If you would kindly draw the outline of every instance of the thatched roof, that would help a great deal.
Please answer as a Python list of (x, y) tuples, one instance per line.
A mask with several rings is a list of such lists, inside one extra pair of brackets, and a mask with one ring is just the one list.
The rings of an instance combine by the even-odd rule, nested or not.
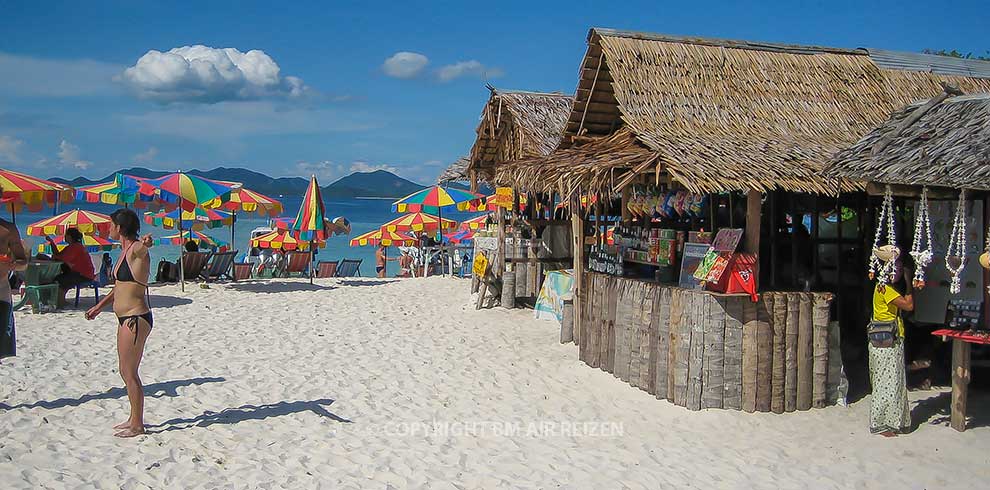
[[(838, 153), (825, 170), (826, 175), (889, 184), (923, 185), (990, 190), (990, 94), (983, 93), (949, 98), (930, 108), (920, 103), (909, 105), (897, 111), (886, 121), (850, 147)], [(907, 119), (920, 109), (924, 112), (915, 122)]]
[[(679, 37), (598, 29), (591, 29), (573, 106), (560, 147), (580, 149), (594, 139), (610, 135), (625, 126), (645, 149), (640, 162), (628, 161), (621, 166), (611, 165), (613, 180), (634, 168), (653, 171), (646, 162), (650, 159), (674, 180), (696, 192), (712, 192), (749, 189), (764, 191), (780, 188), (793, 191), (829, 194), (863, 188), (859, 182), (822, 177), (821, 170), (834, 153), (846, 147), (886, 118), (892, 110), (914, 100), (931, 97), (941, 90), (939, 81), (950, 81), (966, 91), (990, 90), (990, 80), (881, 68), (864, 48), (855, 50)], [(613, 190), (591, 184), (598, 173), (590, 171), (581, 176), (571, 171), (572, 187), (580, 186), (593, 193)], [(534, 165), (556, 166), (554, 161), (575, 158), (574, 152), (553, 154)], [(517, 186), (526, 185), (510, 177), (525, 173), (505, 168), (498, 180), (502, 183)], [(601, 144), (595, 143), (588, 151), (601, 155)]]
[(478, 171), (482, 177), (491, 179), (496, 165), (517, 159), (546, 156), (557, 147), (573, 101), (571, 96), (558, 93), (545, 93), (518, 91), (504, 91), (489, 87), (491, 95), (483, 110), (477, 132), (477, 138), (471, 150), (469, 170)]
[(462, 156), (443, 171), (437, 179), (437, 185), (451, 182), (468, 180), (468, 170), (469, 160), (467, 156)]

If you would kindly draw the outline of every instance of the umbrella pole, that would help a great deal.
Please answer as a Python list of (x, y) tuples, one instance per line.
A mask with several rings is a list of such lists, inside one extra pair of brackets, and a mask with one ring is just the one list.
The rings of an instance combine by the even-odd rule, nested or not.
[(310, 245), (309, 249), (310, 254), (309, 275), (311, 286), (314, 282), (313, 277), (313, 268), (314, 248), (313, 250), (314, 244), (313, 240), (310, 240)]
[(233, 220), (231, 224), (230, 237), (230, 249), (235, 251), (234, 246), (235, 246), (234, 241), (234, 230), (236, 222), (236, 210), (234, 210), (232, 214), (232, 218)]
[(180, 257), (179, 264), (180, 286), (182, 292), (184, 292), (184, 263), (185, 247), (182, 241), (182, 231), (181, 222), (182, 216), (180, 210), (179, 219), (179, 223), (178, 227), (180, 240)]

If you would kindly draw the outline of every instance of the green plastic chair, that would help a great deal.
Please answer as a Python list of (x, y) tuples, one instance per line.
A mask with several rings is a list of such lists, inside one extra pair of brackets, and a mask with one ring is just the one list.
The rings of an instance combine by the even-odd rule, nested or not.
[(57, 307), (58, 284), (54, 281), (56, 277), (61, 274), (62, 262), (54, 261), (44, 261), (40, 262), (30, 262), (24, 272), (24, 293), (20, 301), (14, 307), (15, 311), (30, 301), (33, 313), (39, 313), (41, 304)]

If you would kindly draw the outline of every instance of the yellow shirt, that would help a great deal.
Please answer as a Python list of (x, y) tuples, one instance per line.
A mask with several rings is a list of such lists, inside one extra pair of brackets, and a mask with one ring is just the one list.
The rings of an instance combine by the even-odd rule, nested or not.
[(898, 325), (898, 335), (904, 339), (904, 325), (899, 315), (899, 310), (892, 302), (901, 296), (894, 288), (889, 285), (883, 285), (877, 284), (874, 291), (873, 298), (873, 319), (877, 321), (897, 321)]

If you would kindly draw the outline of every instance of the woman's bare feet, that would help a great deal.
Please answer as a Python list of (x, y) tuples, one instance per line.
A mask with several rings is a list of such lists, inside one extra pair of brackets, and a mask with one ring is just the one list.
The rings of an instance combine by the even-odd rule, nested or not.
[(126, 421), (121, 423), (114, 426), (113, 429), (118, 431), (130, 427), (131, 424), (129, 419)]
[(889, 430), (881, 432), (877, 434), (886, 438), (890, 438), (897, 437), (898, 435), (895, 431)]
[(143, 426), (139, 428), (128, 427), (128, 428), (114, 434), (115, 437), (122, 438), (129, 438), (137, 436), (145, 433)]

